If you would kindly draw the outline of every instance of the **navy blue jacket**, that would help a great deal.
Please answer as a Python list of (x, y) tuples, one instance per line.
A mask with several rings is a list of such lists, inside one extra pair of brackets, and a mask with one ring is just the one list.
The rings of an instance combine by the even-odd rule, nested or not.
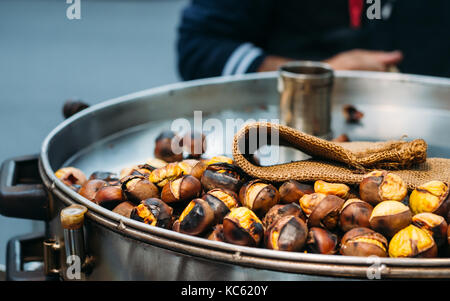
[(382, 20), (367, 20), (365, 7), (362, 14), (362, 26), (357, 29), (350, 28), (349, 0), (193, 0), (183, 12), (178, 34), (177, 48), (178, 52), (178, 66), (181, 77), (186, 80), (215, 76), (247, 73), (256, 71), (267, 54), (277, 55), (295, 59), (322, 60), (346, 50), (354, 49), (403, 50), (405, 59), (398, 67), (402, 72), (445, 76), (450, 76), (450, 0), (382, 0), (383, 6), (388, 2), (392, 4), (393, 9), (389, 17)]

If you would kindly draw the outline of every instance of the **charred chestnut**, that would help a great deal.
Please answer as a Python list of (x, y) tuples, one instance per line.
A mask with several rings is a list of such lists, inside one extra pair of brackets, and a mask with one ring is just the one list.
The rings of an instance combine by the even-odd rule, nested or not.
[(161, 132), (159, 136), (155, 140), (155, 145), (154, 154), (156, 158), (163, 160), (167, 162), (173, 162), (182, 161), (183, 157), (181, 146), (181, 139), (171, 130)]
[(194, 177), (189, 175), (186, 175), (179, 178), (169, 182), (163, 187), (161, 194), (161, 198), (164, 202), (169, 203), (181, 202), (183, 201), (190, 200), (196, 198), (200, 195), (202, 187), (200, 181)]
[(121, 187), (124, 193), (128, 200), (136, 204), (143, 200), (150, 198), (155, 198), (159, 197), (159, 191), (157, 187), (143, 176), (133, 175), (135, 176), (129, 176), (121, 179)]
[(125, 201), (125, 197), (122, 190), (119, 186), (107, 186), (98, 190), (93, 201), (97, 204), (101, 206), (111, 210), (119, 204), (124, 201)]
[(295, 216), (303, 220), (304, 221), (306, 221), (306, 218), (300, 206), (295, 203), (289, 203), (291, 204), (287, 204), (281, 205), (283, 204), (276, 205), (271, 208), (264, 217), (262, 221), (265, 228), (269, 228), (270, 226), (281, 218), (285, 216)]
[(363, 227), (358, 227), (360, 228), (355, 228), (347, 232), (343, 237), (341, 241), (340, 254), (348, 256), (362, 256), (366, 257), (370, 256), (387, 257), (388, 255), (387, 250), (388, 246), (388, 242), (386, 238), (380, 234), (370, 229)]
[(153, 170), (149, 177), (149, 180), (153, 183), (160, 187), (164, 187), (169, 181), (173, 181), (179, 177), (184, 173), (177, 163), (170, 163), (165, 166), (164, 167)]
[(376, 170), (366, 174), (360, 184), (359, 189), (361, 199), (373, 205), (374, 206), (383, 201), (402, 201), (406, 197), (407, 193), (407, 187), (403, 180), (398, 176), (392, 173), (388, 173), (387, 171), (380, 171)]
[(406, 227), (411, 224), (412, 216), (410, 209), (406, 206), (400, 202), (396, 201), (384, 201), (375, 206), (369, 219), (369, 222), (372, 229), (380, 233), (389, 238), (393, 237), (398, 231)]
[(209, 191), (203, 196), (204, 199), (215, 198), (219, 200), (225, 204), (230, 210), (232, 209), (240, 206), (240, 204), (238, 200), (238, 196), (232, 191), (220, 188), (216, 188)]
[(79, 190), (78, 193), (82, 196), (91, 201), (94, 200), (96, 193), (102, 188), (109, 185), (108, 184), (108, 183), (102, 180), (97, 180), (93, 179), (95, 180), (90, 180), (84, 183)]
[(200, 180), (202, 175), (204, 171), (208, 166), (204, 161), (192, 159), (187, 159), (189, 160), (184, 160), (178, 163), (178, 164), (182, 171), (184, 175), (188, 174), (193, 176), (199, 180)]
[(238, 245), (255, 247), (259, 245), (264, 236), (264, 228), (261, 222), (254, 212), (246, 207), (239, 207), (231, 210), (231, 212), (224, 218), (223, 225), (223, 230), (225, 241), (234, 244)]
[(305, 244), (308, 234), (308, 230), (305, 222), (301, 219), (295, 216), (289, 215), (291, 216), (285, 216), (279, 219), (270, 227), (266, 233), (265, 240), (265, 244), (267, 248), (275, 250), (288, 251), (301, 251)]
[(409, 225), (409, 226), (397, 232), (391, 240), (389, 244), (389, 256), (394, 258), (401, 257), (411, 257), (432, 258), (437, 256), (437, 247), (432, 237), (428, 232), (417, 227), (413, 225)]
[(306, 194), (310, 194), (314, 193), (314, 189), (311, 185), (303, 184), (300, 183), (294, 180), (289, 180), (282, 184), (279, 189), (280, 197), (280, 202), (285, 204), (294, 202), (297, 203), (300, 199), (302, 197)]
[(176, 220), (173, 226), (173, 230), (182, 233), (192, 235), (199, 235), (207, 231), (213, 225), (214, 219), (214, 214), (213, 210), (205, 200), (197, 198), (191, 201), (183, 211), (178, 220)]
[(303, 211), (306, 215), (308, 218), (314, 209), (327, 195), (320, 193), (313, 193), (311, 194), (307, 194), (302, 197), (299, 201), (299, 203)]
[(270, 208), (279, 203), (280, 197), (278, 190), (274, 186), (263, 181), (258, 179), (249, 182), (242, 186), (239, 193), (239, 199), (242, 205), (250, 209), (259, 215), (264, 215)]
[[(82, 186), (87, 180), (87, 179), (83, 172), (80, 170), (76, 168), (72, 167), (65, 167), (60, 169), (55, 172), (55, 176), (59, 179), (66, 185), (71, 187), (74, 185), (78, 185)], [(73, 189), (77, 191), (79, 190), (77, 189)]]
[(94, 180), (94, 179), (98, 180), (102, 180), (106, 182), (110, 185), (115, 185), (119, 184), (119, 180), (120, 180), (117, 174), (116, 173), (101, 171), (96, 171), (90, 175), (89, 180)]
[(214, 212), (215, 217), (214, 222), (216, 224), (220, 224), (223, 222), (223, 218), (229, 213), (231, 209), (239, 206), (236, 195), (234, 192), (221, 189), (214, 189), (204, 194), (202, 198), (210, 205)]
[(244, 182), (242, 171), (236, 166), (231, 164), (223, 163), (216, 163), (208, 166), (204, 172), (201, 179), (201, 183), (205, 192), (217, 188), (221, 188), (233, 191), (233, 192), (238, 193), (240, 189)]
[(359, 199), (348, 199), (344, 204), (341, 209), (339, 219), (339, 225), (342, 231), (346, 232), (354, 228), (365, 227), (370, 227), (369, 219), (372, 213), (373, 208), (370, 204)]
[(80, 100), (77, 100), (69, 99), (64, 103), (63, 110), (63, 115), (66, 119), (79, 112), (89, 107), (89, 105)]
[(332, 195), (327, 195), (321, 202), (317, 204), (314, 209), (311, 213), (308, 219), (308, 227), (322, 227), (331, 230), (335, 229), (337, 227), (339, 219), (339, 213), (345, 201), (339, 197)]
[(438, 247), (443, 246), (447, 241), (447, 231), (448, 225), (443, 217), (432, 213), (425, 212), (414, 215), (412, 218), (412, 224), (420, 228), (429, 232), (432, 236), (434, 240)]
[(189, 158), (200, 158), (202, 154), (206, 151), (206, 142), (205, 135), (199, 132), (193, 131), (185, 134), (182, 139), (182, 144), (184, 151), (185, 151), (189, 154)]
[(150, 225), (159, 227), (169, 229), (171, 225), (173, 209), (169, 206), (159, 199), (155, 198), (150, 198), (145, 200), (144, 200), (137, 206), (132, 210), (130, 217), (132, 219), (143, 222)]
[(355, 106), (351, 105), (344, 105), (342, 111), (345, 119), (347, 123), (358, 123), (363, 118), (364, 114), (363, 112), (358, 111), (358, 110)]
[(450, 194), (449, 184), (439, 181), (431, 181), (418, 187), (414, 190), (412, 192), (409, 199), (409, 204), (413, 213), (416, 214), (424, 212), (428, 212), (437, 214), (442, 216), (446, 218), (449, 210)]
[(217, 224), (219, 225), (214, 226), (213, 230), (207, 237), (207, 239), (215, 241), (224, 242), (225, 240), (224, 241), (223, 229), (223, 225), (221, 224)]
[(316, 227), (313, 227), (309, 229), (306, 245), (306, 250), (311, 253), (331, 255), (337, 253), (338, 241), (338, 236), (325, 229)]
[(125, 217), (130, 218), (132, 210), (134, 209), (135, 205), (132, 203), (128, 201), (125, 201), (116, 206), (112, 211)]
[(314, 183), (314, 191), (317, 193), (322, 193), (328, 195), (334, 195), (344, 199), (348, 196), (350, 189), (347, 185), (343, 184), (335, 183), (330, 183), (320, 180), (319, 180)]

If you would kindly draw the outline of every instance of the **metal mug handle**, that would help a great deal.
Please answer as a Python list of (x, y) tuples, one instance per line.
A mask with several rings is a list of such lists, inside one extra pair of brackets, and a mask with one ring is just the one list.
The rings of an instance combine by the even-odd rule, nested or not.
[(20, 157), (12, 158), (4, 161), (0, 170), (0, 214), (8, 217), (12, 217), (46, 221), (49, 217), (48, 210), (48, 199), (47, 194), (39, 174), (38, 167), (39, 155), (29, 155)]

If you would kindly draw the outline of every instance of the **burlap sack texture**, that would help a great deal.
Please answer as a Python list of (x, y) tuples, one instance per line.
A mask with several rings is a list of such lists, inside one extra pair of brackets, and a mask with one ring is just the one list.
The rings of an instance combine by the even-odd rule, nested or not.
[[(246, 125), (235, 135), (233, 143), (233, 156), (236, 164), (250, 176), (273, 182), (281, 182), (292, 179), (302, 182), (311, 182), (319, 179), (330, 182), (352, 184), (359, 184), (363, 177), (364, 173), (377, 169), (390, 169), (394, 173), (399, 175), (407, 184), (409, 189), (413, 189), (420, 185), (432, 180), (438, 180), (450, 183), (450, 159), (438, 158), (427, 158), (426, 154), (427, 148), (426, 142), (421, 139), (411, 141), (359, 142), (336, 143), (321, 139), (304, 133), (289, 127), (272, 123), (261, 123), (257, 122)], [(278, 131), (280, 145), (285, 145), (293, 147), (311, 156), (313, 159), (270, 166), (256, 166), (249, 161), (250, 155), (256, 149), (250, 149), (249, 138), (256, 134), (260, 135), (260, 131), (270, 137), (271, 131)], [(257, 148), (263, 146), (258, 139)], [(266, 144), (271, 144), (270, 138)]]

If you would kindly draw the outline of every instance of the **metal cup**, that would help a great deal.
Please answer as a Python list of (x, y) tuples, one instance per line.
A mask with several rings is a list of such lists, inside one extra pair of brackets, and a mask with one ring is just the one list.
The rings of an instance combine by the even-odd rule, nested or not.
[(331, 139), (332, 135), (331, 128), (331, 97), (334, 75), (333, 70), (328, 64), (310, 61), (289, 62), (279, 68), (278, 89), (281, 94), (280, 101), (280, 120), (281, 124), (297, 129), (311, 135), (326, 139)]

